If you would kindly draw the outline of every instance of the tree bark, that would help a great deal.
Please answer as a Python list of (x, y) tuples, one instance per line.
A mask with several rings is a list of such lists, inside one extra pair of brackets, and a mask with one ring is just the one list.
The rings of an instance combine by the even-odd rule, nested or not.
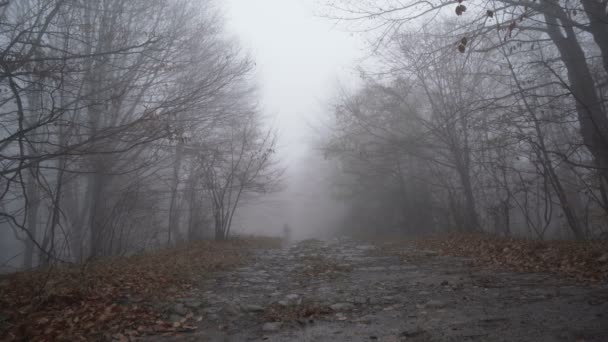
[(602, 103), (598, 95), (594, 80), (585, 58), (584, 52), (577, 39), (572, 26), (563, 26), (565, 37), (560, 31), (560, 25), (556, 18), (549, 13), (545, 13), (544, 17), (547, 22), (547, 30), (550, 37), (560, 52), (563, 61), (567, 69), (568, 78), (570, 83), (569, 88), (576, 102), (576, 106), (581, 135), (584, 144), (593, 156), (596, 166), (604, 184), (608, 184), (608, 118), (602, 108)]
[(173, 176), (171, 190), (171, 195), (169, 211), (169, 216), (167, 232), (168, 232), (168, 245), (172, 244), (173, 240), (177, 241), (179, 236), (179, 218), (177, 214), (177, 209), (178, 193), (180, 172), (182, 160), (183, 152), (183, 143), (179, 141), (176, 147), (175, 157), (173, 171)]

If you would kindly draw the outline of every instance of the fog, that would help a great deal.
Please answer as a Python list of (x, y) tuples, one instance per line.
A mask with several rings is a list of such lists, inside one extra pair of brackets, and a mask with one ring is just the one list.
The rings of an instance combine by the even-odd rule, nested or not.
[(542, 6), (506, 2), (498, 10), (478, 1), (438, 4), (423, 1), (277, 0), (72, 0), (0, 1), (0, 254), (3, 270), (14, 271), (58, 264), (80, 264), (107, 257), (132, 255), (202, 241), (226, 241), (239, 236), (281, 236), (287, 224), (296, 239), (348, 235), (413, 237), (441, 233), (476, 233), (532, 239), (594, 240), (606, 236), (608, 223), (608, 49), (604, 2), (594, 9), (586, 1), (554, 2), (554, 13)]
[(356, 68), (365, 55), (362, 40), (348, 31), (338, 29), (335, 24), (318, 16), (321, 7), (316, 0), (231, 0), (226, 2), (226, 15), (229, 26), (239, 40), (256, 61), (256, 75), (261, 88), (261, 103), (267, 114), (267, 122), (279, 130), (278, 157), (285, 169), (283, 190), (279, 193), (263, 197), (262, 203), (245, 205), (237, 215), (236, 228), (245, 233), (281, 235), (284, 224), (290, 224), (296, 238), (313, 237), (332, 233), (342, 218), (344, 206), (332, 196), (328, 168), (336, 167), (336, 163), (324, 159), (319, 142), (331, 115), (331, 99), (340, 84), (359, 82)]
[(510, 341), (608, 341), (608, 0), (0, 0), (0, 341), (8, 341)]

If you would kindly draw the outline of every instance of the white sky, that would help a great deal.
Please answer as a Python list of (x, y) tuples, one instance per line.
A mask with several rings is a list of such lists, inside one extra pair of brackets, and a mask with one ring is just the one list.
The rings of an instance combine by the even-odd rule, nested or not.
[(335, 93), (338, 84), (355, 82), (357, 74), (353, 71), (361, 55), (361, 46), (356, 37), (347, 32), (336, 30), (331, 22), (315, 15), (319, 9), (314, 0), (224, 0), (229, 27), (256, 61), (263, 107), (279, 131), (279, 158), (287, 168), (286, 177), (286, 191), (271, 197), (265, 205), (247, 206), (237, 213), (239, 223), (234, 228), (250, 232), (275, 233), (279, 231), (283, 223), (290, 223), (294, 228), (296, 235), (304, 236), (323, 229), (334, 219), (327, 212), (334, 212), (329, 194), (326, 174), (318, 169), (325, 167), (316, 162), (311, 142), (315, 134), (313, 127), (330, 114), (328, 102)]
[(227, 17), (229, 26), (235, 33), (246, 50), (250, 52), (257, 63), (258, 77), (262, 90), (264, 108), (268, 114), (275, 115), (281, 135), (281, 150), (290, 152), (290, 163), (294, 153), (301, 152), (305, 145), (302, 140), (309, 135), (308, 123), (316, 121), (319, 116), (326, 115), (326, 102), (335, 91), (338, 80), (345, 82), (352, 77), (359, 53), (356, 39), (346, 32), (333, 29), (332, 23), (325, 19), (316, 17), (315, 13), (319, 9), (315, 4), (315, 0), (225, 0)]

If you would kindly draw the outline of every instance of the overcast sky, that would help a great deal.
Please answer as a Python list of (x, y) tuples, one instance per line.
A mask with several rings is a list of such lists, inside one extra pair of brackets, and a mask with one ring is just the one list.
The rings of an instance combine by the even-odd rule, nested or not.
[(290, 157), (305, 148), (303, 141), (309, 134), (307, 126), (309, 122), (314, 122), (327, 111), (327, 101), (335, 90), (338, 80), (346, 82), (353, 77), (353, 69), (359, 58), (359, 47), (355, 38), (350, 33), (334, 29), (332, 23), (315, 15), (320, 11), (314, 0), (227, 0), (226, 5), (226, 14), (229, 25), (247, 51), (251, 53), (257, 63), (258, 78), (262, 87), (263, 103), (266, 112), (276, 118), (281, 135), (281, 150), (289, 151)]
[[(270, 232), (276, 232), (283, 222), (288, 222), (304, 236), (303, 229), (320, 230), (325, 223), (320, 221), (326, 211), (332, 211), (325, 175), (319, 168), (327, 167), (316, 164), (318, 159), (311, 152), (311, 141), (315, 133), (311, 126), (318, 126), (329, 114), (328, 103), (338, 84), (356, 81), (354, 69), (361, 56), (361, 46), (356, 37), (347, 32), (336, 29), (332, 23), (317, 16), (319, 8), (315, 0), (227, 0), (225, 9), (229, 27), (256, 61), (259, 83), (261, 87), (263, 107), (280, 132), (279, 157), (287, 168), (285, 180), (286, 190), (269, 200), (272, 204), (262, 208), (245, 208), (241, 212), (240, 229)], [(317, 222), (311, 222), (312, 217), (317, 218)]]

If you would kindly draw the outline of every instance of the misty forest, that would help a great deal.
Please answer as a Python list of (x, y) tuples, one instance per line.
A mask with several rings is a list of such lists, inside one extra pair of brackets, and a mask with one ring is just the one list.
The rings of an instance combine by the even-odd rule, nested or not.
[(0, 0), (0, 341), (608, 341), (608, 0), (225, 0)]

